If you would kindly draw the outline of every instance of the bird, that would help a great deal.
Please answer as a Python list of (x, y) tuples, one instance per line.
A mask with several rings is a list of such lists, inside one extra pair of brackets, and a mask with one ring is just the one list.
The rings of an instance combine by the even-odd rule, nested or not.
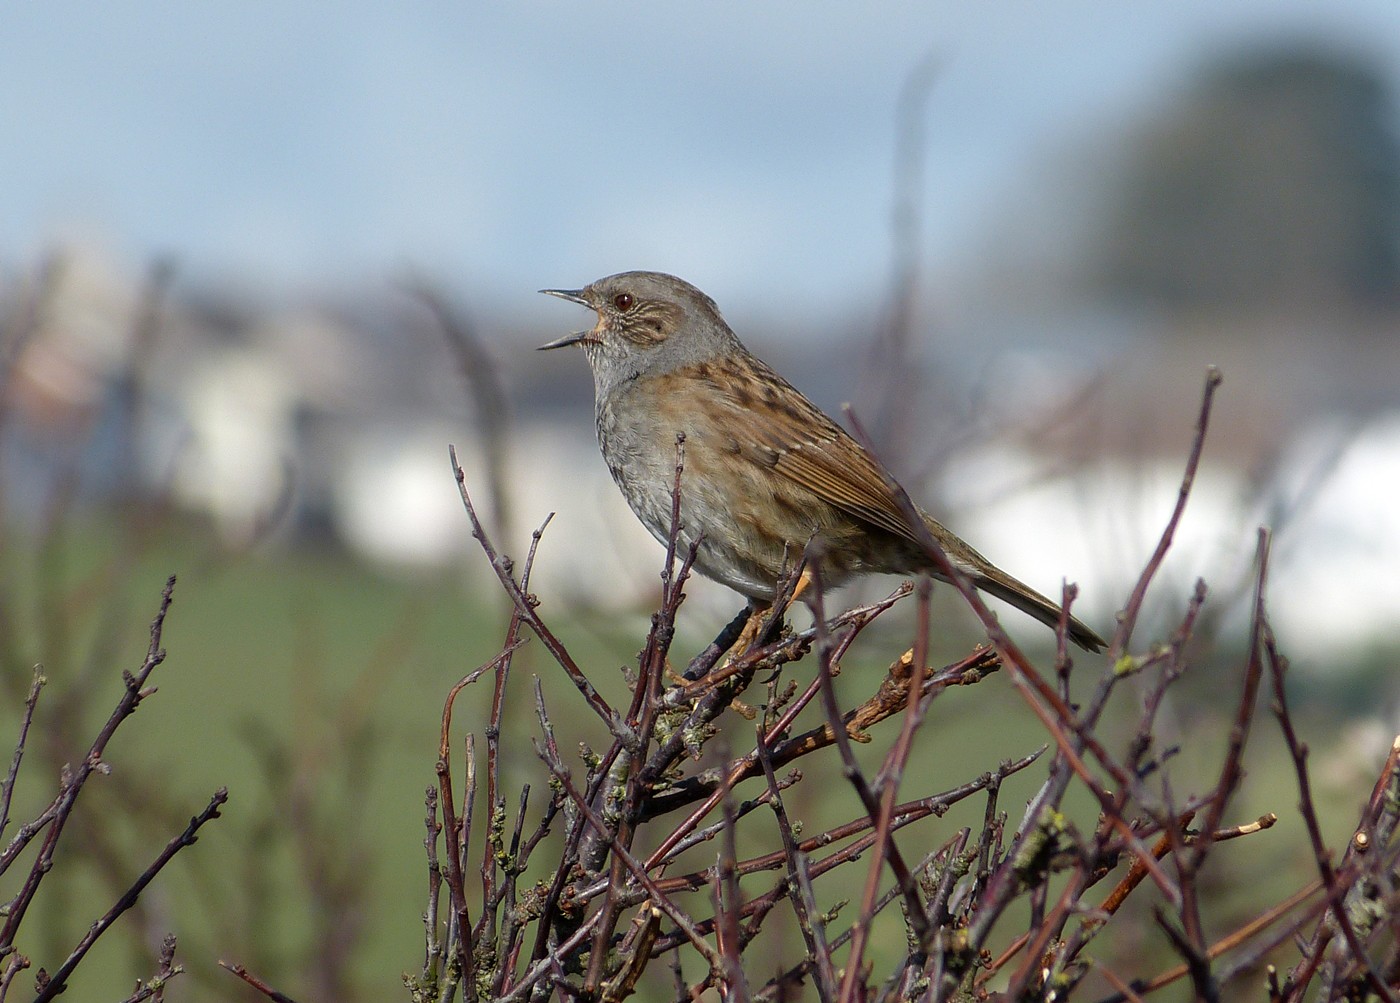
[[(685, 280), (662, 272), (628, 271), (601, 278), (581, 288), (539, 290), (596, 311), (596, 325), (539, 346), (541, 351), (580, 346), (594, 377), (596, 433), (603, 458), (634, 515), (664, 545), (671, 535), (678, 435), (684, 435), (679, 553), (695, 546), (694, 569), (741, 594), (755, 613), (773, 603), (781, 576), (813, 539), (819, 540), (821, 581), (832, 588), (865, 574), (928, 575), (945, 580), (877, 460), (858, 441), (742, 344), (710, 297)], [(949, 561), (972, 585), (1054, 628), (1061, 622), (1060, 606), (996, 566), (929, 515), (918, 513)], [(1068, 639), (1089, 652), (1104, 649), (1105, 640), (1077, 618), (1068, 619)]]

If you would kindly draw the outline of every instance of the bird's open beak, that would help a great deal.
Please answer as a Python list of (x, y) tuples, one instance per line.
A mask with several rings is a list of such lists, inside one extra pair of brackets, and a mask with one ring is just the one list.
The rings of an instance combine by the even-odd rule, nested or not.
[(577, 344), (585, 340), (589, 335), (590, 331), (583, 331), (569, 334), (545, 344), (538, 346), (537, 350), (548, 350), (555, 349)]
[(553, 296), (586, 306), (590, 306), (588, 300), (584, 298), (583, 294), (584, 290), (543, 289), (539, 291), (540, 293)]
[[(548, 350), (565, 347), (579, 343), (587, 339), (591, 333), (589, 330), (570, 334), (540, 346), (536, 350)], [(543, 289), (541, 293), (553, 296), (588, 307), (592, 305), (582, 296), (583, 290)]]

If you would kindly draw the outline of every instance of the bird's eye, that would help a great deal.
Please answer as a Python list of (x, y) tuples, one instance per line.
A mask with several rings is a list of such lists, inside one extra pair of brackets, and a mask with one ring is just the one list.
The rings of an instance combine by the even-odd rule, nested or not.
[(630, 309), (634, 303), (634, 297), (628, 293), (620, 293), (614, 296), (613, 301), (614, 306), (620, 311), (624, 312)]

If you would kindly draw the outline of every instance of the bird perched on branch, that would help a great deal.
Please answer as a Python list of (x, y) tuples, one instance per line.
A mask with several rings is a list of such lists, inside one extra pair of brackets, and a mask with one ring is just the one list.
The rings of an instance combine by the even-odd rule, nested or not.
[[(677, 435), (684, 434), (681, 548), (699, 541), (694, 566), (700, 573), (745, 595), (757, 609), (774, 601), (777, 581), (813, 538), (820, 540), (822, 581), (833, 586), (868, 573), (943, 575), (877, 462), (863, 446), (742, 345), (710, 298), (686, 281), (660, 272), (632, 271), (605, 277), (577, 290), (541, 290), (596, 311), (596, 326), (552, 341), (541, 349), (582, 346), (594, 374), (596, 430), (603, 457), (633, 512), (658, 541), (670, 537)], [(950, 563), (976, 587), (1055, 627), (1062, 613), (1055, 603), (1001, 570), (930, 516), (919, 514)], [(1098, 652), (1106, 642), (1087, 625), (1071, 617), (1068, 637), (1082, 648)]]

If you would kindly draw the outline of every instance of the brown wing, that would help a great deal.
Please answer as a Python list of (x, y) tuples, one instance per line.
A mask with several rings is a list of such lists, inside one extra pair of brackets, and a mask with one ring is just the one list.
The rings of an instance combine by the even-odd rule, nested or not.
[(751, 356), (700, 364), (695, 372), (725, 397), (734, 409), (736, 422), (729, 432), (746, 452), (819, 498), (857, 518), (915, 543), (917, 539), (873, 458), (852, 437), (761, 361)]
[[(670, 392), (681, 398), (702, 388), (707, 404), (723, 403), (723, 432), (738, 452), (768, 467), (829, 504), (869, 524), (923, 548), (873, 458), (860, 444), (769, 368), (751, 355), (696, 364), (671, 374)], [(1059, 624), (1060, 609), (1054, 602), (992, 565), (972, 547), (926, 516), (929, 529), (951, 560), (972, 578), (972, 583), (1051, 626)], [(1082, 647), (1096, 652), (1106, 644), (1101, 637), (1079, 620), (1070, 618), (1070, 638)]]

